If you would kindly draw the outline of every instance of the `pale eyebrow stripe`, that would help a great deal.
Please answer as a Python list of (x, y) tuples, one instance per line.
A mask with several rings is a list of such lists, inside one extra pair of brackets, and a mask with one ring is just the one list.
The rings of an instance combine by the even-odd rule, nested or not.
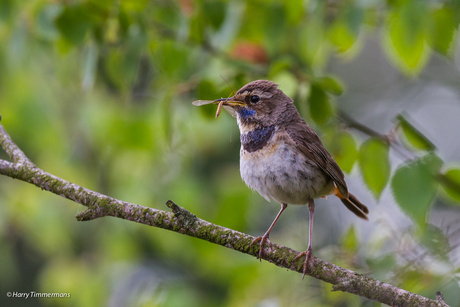
[(251, 93), (257, 95), (261, 98), (271, 98), (272, 96), (272, 94), (265, 92), (257, 90), (256, 90)]
[(238, 96), (243, 97), (245, 97), (249, 95), (249, 94), (253, 95), (257, 95), (261, 97), (262, 98), (271, 98), (273, 95), (269, 93), (261, 91), (256, 89), (257, 90), (251, 91), (245, 91), (242, 93), (238, 94)]

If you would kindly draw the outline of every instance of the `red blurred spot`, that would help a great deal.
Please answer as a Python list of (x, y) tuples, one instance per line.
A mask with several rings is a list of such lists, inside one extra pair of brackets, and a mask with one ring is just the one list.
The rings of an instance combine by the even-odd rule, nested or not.
[(239, 42), (233, 49), (231, 53), (232, 58), (246, 61), (257, 64), (266, 64), (268, 61), (268, 56), (265, 50), (262, 46), (255, 43), (249, 42)]
[(179, 2), (179, 6), (182, 13), (183, 14), (188, 17), (192, 14), (194, 7), (194, 5), (193, 0), (180, 0)]

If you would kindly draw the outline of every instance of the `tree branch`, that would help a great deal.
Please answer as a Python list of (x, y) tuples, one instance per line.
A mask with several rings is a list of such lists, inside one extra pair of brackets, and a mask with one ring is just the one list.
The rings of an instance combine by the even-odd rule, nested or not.
[(388, 135), (382, 134), (363, 124), (355, 120), (343, 111), (338, 111), (338, 119), (347, 126), (363, 133), (369, 136), (374, 138), (379, 139), (387, 143), (403, 158), (407, 160), (412, 160), (416, 155), (401, 144), (397, 142), (393, 138)]
[[(173, 211), (171, 212), (141, 206), (115, 199), (80, 186), (50, 174), (35, 166), (17, 146), (0, 123), (0, 143), (13, 162), (9, 162), (0, 159), (0, 174), (30, 183), (38, 187), (88, 207), (85, 211), (77, 215), (77, 221), (87, 221), (107, 216), (115, 217), (169, 230), (204, 240), (256, 257), (259, 253), (259, 244), (250, 246), (255, 237), (217, 225), (201, 219), (171, 201), (167, 201), (167, 206)], [(361, 296), (392, 306), (436, 306), (447, 307), (439, 292), (435, 301), (346, 269), (320, 259), (316, 257), (310, 264), (307, 271), (307, 275), (321, 280), (333, 285), (332, 291), (342, 291)], [(299, 273), (303, 273), (303, 259), (293, 260), (300, 253), (282, 245), (270, 243), (263, 254), (263, 259), (280, 267), (288, 269)]]

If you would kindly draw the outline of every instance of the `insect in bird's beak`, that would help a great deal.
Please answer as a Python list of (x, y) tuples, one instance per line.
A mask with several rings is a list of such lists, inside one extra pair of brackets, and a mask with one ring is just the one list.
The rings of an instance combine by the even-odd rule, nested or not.
[(197, 100), (192, 102), (192, 104), (196, 106), (200, 106), (209, 104), (213, 103), (218, 105), (215, 118), (216, 118), (220, 115), (222, 107), (224, 103), (227, 99), (223, 98), (224, 99), (210, 100)]
[(232, 105), (238, 105), (242, 103), (234, 100), (233, 101), (233, 97), (227, 97), (229, 98), (224, 98), (213, 100), (197, 100), (192, 102), (192, 104), (196, 106), (200, 106), (209, 104), (213, 103), (218, 105), (215, 118), (216, 118), (220, 115), (222, 108), (222, 107), (226, 110), (234, 117), (236, 117), (236, 113), (231, 106)]
[(220, 115), (224, 101), (220, 101), (218, 104), (218, 106), (216, 112), (215, 118), (216, 118)]

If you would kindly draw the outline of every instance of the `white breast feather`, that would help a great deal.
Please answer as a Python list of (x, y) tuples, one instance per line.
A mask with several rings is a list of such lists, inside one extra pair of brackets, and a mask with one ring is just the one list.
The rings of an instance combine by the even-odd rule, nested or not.
[(333, 187), (333, 183), (326, 176), (317, 166), (308, 161), (304, 155), (296, 151), (295, 147), (288, 143), (285, 138), (281, 137), (275, 133), (265, 147), (257, 151), (249, 153), (241, 146), (240, 157), (240, 170), (243, 181), (251, 188), (259, 192), (263, 197), (269, 201), (272, 199), (280, 203), (303, 205), (307, 204), (309, 199), (314, 199), (329, 194)]

